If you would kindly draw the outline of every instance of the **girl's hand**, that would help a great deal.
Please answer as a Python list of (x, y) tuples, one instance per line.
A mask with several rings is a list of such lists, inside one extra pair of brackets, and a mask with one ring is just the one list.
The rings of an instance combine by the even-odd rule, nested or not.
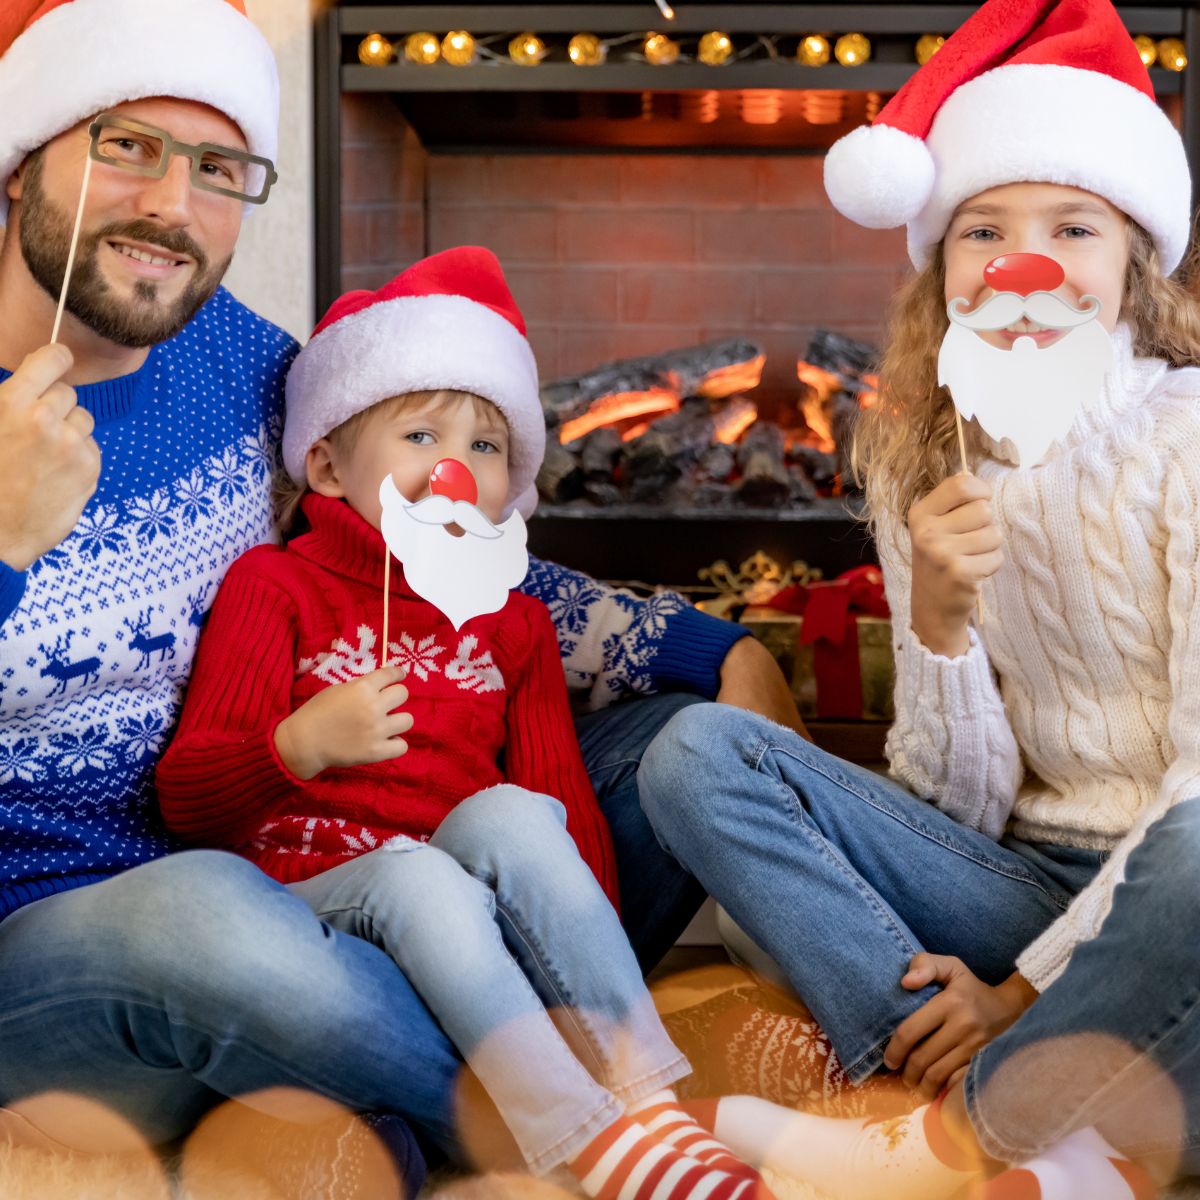
[(973, 475), (964, 473), (949, 477), (911, 508), (908, 518), (913, 558), (912, 570), (911, 629), (930, 651), (954, 658), (969, 649), (967, 622), (978, 601), (982, 581), (995, 573), (1004, 562), (1001, 532), (993, 519), (990, 505), (992, 486)]
[(276, 727), (274, 738), (277, 753), (290, 772), (302, 780), (310, 779), (328, 767), (360, 765), (394, 759), (406, 753), (408, 746), (401, 736), (413, 726), (412, 714), (397, 711), (408, 699), (409, 692), (402, 682), (407, 673), (407, 666), (390, 666), (353, 680), (333, 685), (316, 694)]
[(884, 1064), (894, 1070), (903, 1066), (903, 1081), (931, 1099), (961, 1075), (974, 1052), (1011, 1026), (1039, 995), (1035, 989), (1017, 972), (995, 988), (978, 979), (958, 958), (922, 953), (915, 956), (900, 984), (908, 990), (918, 990), (932, 983), (943, 984), (943, 990), (900, 1024), (885, 1051)]

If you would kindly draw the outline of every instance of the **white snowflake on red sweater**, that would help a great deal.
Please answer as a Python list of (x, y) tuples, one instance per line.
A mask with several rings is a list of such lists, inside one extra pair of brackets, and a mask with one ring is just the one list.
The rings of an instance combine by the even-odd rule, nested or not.
[(436, 656), (444, 652), (446, 647), (436, 644), (436, 634), (429, 635), (418, 642), (406, 632), (400, 632), (399, 641), (389, 641), (388, 645), (390, 657), (394, 665), (403, 665), (408, 667), (410, 673), (422, 681), (427, 681), (430, 675), (439, 673), (441, 669), (436, 660)]

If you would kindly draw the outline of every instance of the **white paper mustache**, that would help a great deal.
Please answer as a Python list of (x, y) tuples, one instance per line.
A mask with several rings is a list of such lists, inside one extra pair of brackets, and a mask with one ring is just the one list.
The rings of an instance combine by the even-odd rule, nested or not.
[(479, 537), (493, 539), (502, 536), (501, 531), (476, 506), (464, 501), (454, 501), (444, 495), (432, 494), (410, 505), (405, 505), (409, 516), (423, 524), (445, 526), (454, 522), (467, 532)]
[(974, 311), (967, 311), (970, 302), (960, 296), (949, 303), (947, 312), (954, 323), (975, 331), (992, 331), (1006, 328), (1025, 317), (1040, 325), (1058, 329), (1075, 328), (1088, 322), (1098, 315), (1100, 308), (1099, 298), (1088, 294), (1081, 298), (1081, 308), (1077, 310), (1064, 300), (1050, 292), (1034, 292), (1027, 296), (1009, 292), (995, 294)]

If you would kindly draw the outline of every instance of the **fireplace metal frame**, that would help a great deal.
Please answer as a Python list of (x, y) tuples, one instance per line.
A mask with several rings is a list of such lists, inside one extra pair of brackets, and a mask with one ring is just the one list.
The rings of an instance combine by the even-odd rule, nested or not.
[[(526, 29), (554, 35), (587, 30), (599, 34), (665, 27), (647, 0), (637, 4), (486, 5), (356, 4), (334, 7), (317, 17), (315, 33), (315, 158), (316, 312), (323, 313), (340, 292), (341, 248), (341, 96), (347, 92), (579, 91), (620, 91), (771, 88), (788, 89), (832, 88), (855, 91), (895, 91), (917, 69), (914, 62), (872, 60), (852, 69), (835, 64), (812, 68), (768, 61), (733, 63), (717, 68), (685, 63), (664, 68), (642, 63), (616, 62), (585, 68), (548, 62), (531, 69), (482, 64), (464, 67), (395, 65), (367, 68), (352, 60), (349, 49), (366, 34), (466, 28), (481, 35)], [(672, 32), (697, 33), (713, 29), (801, 35), (815, 30), (853, 30), (878, 38), (917, 36), (930, 31), (950, 33), (975, 11), (976, 5), (809, 4), (683, 4), (669, 27)], [(1117, 8), (1129, 28), (1157, 37), (1175, 36), (1183, 39), (1191, 65), (1181, 75), (1157, 68), (1151, 72), (1159, 95), (1183, 94), (1183, 138), (1194, 179), (1200, 187), (1200, 0), (1174, 5), (1127, 3)]]

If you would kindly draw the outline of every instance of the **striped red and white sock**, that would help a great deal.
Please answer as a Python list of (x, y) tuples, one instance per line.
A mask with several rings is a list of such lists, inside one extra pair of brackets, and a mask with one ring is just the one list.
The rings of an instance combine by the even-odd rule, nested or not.
[(767, 1200), (775, 1200), (758, 1177), (735, 1176), (693, 1159), (651, 1135), (631, 1117), (623, 1116), (594, 1139), (568, 1166), (586, 1193), (595, 1200)]
[(979, 1165), (961, 1151), (942, 1125), (940, 1100), (909, 1114), (885, 1120), (834, 1118), (794, 1111), (754, 1097), (736, 1096), (719, 1099), (714, 1132), (718, 1138), (754, 1165), (806, 1181), (821, 1191), (844, 1200), (947, 1200), (979, 1174)]
[(1036, 1158), (1006, 1171), (990, 1180), (979, 1192), (980, 1200), (1151, 1200), (1159, 1194), (1157, 1186), (1143, 1169), (1120, 1154), (1094, 1129), (1089, 1128), (1070, 1135)]
[(709, 1122), (715, 1122), (717, 1100), (695, 1102), (685, 1109), (673, 1091), (666, 1088), (629, 1107), (629, 1113), (652, 1135), (692, 1158), (735, 1176), (752, 1177), (758, 1175), (755, 1170), (736, 1156), (730, 1148), (715, 1138), (711, 1131), (711, 1124), (705, 1126), (701, 1113), (707, 1111)]

